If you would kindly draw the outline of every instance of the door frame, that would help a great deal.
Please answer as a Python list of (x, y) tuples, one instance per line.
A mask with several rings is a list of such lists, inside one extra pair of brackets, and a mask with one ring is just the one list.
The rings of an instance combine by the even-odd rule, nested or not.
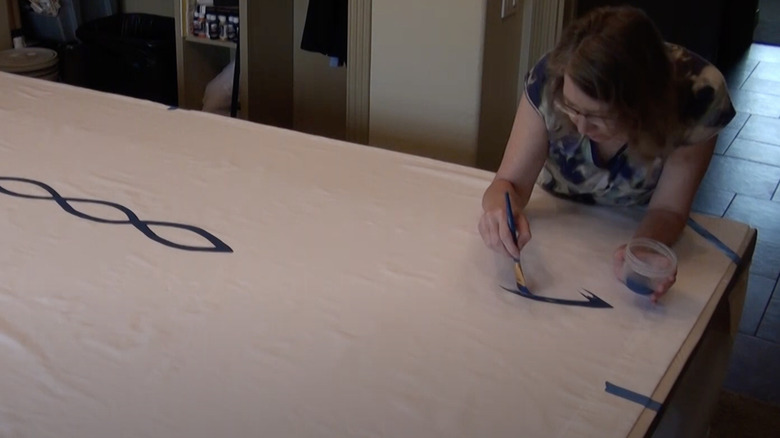
[(346, 121), (346, 140), (352, 142), (363, 144), (368, 144), (369, 140), (370, 91), (372, 0), (348, 0), (348, 50), (347, 54)]

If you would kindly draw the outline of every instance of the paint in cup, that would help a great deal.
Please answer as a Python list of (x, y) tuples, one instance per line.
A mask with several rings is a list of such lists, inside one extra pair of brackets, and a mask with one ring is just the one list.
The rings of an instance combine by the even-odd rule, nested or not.
[(622, 271), (624, 282), (629, 289), (641, 295), (649, 295), (669, 277), (675, 273), (677, 266), (677, 257), (672, 249), (660, 242), (647, 238), (637, 238), (630, 240), (625, 249), (625, 258)]

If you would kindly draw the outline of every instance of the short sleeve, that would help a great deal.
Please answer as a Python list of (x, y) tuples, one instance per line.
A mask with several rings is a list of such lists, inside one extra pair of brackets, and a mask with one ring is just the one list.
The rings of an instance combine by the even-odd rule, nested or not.
[(697, 56), (693, 54), (693, 59), (689, 58), (686, 82), (689, 86), (689, 91), (685, 99), (686, 104), (682, 107), (683, 115), (686, 126), (682, 144), (696, 144), (705, 141), (718, 134), (735, 117), (736, 112), (731, 100), (725, 79), (718, 69)]
[(547, 68), (547, 55), (544, 55), (532, 68), (526, 75), (524, 83), (525, 91), (526, 96), (530, 103), (538, 112), (542, 102), (544, 88), (548, 81)]

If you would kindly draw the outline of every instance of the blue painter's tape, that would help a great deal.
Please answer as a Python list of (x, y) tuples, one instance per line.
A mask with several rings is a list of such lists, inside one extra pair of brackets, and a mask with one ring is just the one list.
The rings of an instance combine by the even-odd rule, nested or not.
[(606, 392), (639, 404), (647, 408), (657, 412), (662, 408), (662, 404), (648, 397), (615, 385), (607, 381), (605, 390)]
[(689, 218), (687, 222), (690, 227), (700, 235), (712, 243), (722, 251), (727, 256), (738, 265), (741, 263), (741, 257), (728, 247), (724, 243), (698, 223), (691, 218)]

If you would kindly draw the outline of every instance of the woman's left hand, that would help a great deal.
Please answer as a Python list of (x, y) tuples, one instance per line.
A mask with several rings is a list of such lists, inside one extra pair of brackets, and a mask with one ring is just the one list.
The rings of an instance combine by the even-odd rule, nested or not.
[[(622, 282), (626, 282), (622, 274), (623, 266), (625, 259), (625, 253), (626, 245), (624, 244), (617, 248), (614, 253), (613, 260), (613, 266), (615, 275), (618, 280)], [(676, 281), (677, 270), (675, 268), (675, 272), (655, 288), (650, 298), (653, 303), (657, 303), (660, 298), (667, 292)]]

